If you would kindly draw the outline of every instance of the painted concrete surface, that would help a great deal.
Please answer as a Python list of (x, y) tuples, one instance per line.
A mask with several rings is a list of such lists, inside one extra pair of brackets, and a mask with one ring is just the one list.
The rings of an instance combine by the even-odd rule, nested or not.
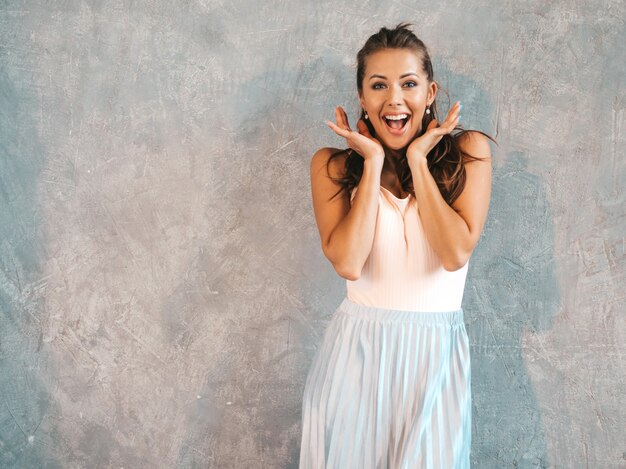
[(367, 37), (380, 27), (408, 19), (429, 47), (440, 84), (439, 109), (461, 99), (464, 125), (495, 135), (493, 189), (489, 218), (471, 261), (463, 306), (472, 349), (473, 421), (472, 466), (483, 468), (626, 468), (624, 255), (625, 7), (622, 1), (522, 2), (227, 2), (192, 2), (1, 2), (0, 12), (0, 467), (221, 468), (298, 467), (303, 380), (330, 316), (345, 293), (345, 285), (322, 255), (310, 201), (309, 158), (319, 146), (344, 146), (323, 123), (340, 103), (356, 118), (355, 55)]

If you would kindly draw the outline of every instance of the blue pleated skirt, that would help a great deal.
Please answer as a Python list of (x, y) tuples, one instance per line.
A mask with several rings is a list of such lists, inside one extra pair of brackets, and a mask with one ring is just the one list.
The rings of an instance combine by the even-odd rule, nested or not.
[(306, 379), (302, 407), (302, 433), (299, 469), (370, 469), (468, 469), (471, 441), (471, 374), (469, 344), (462, 309), (446, 312), (423, 312), (395, 310), (358, 304), (346, 297), (335, 312), (327, 327), (321, 344), (316, 351)]

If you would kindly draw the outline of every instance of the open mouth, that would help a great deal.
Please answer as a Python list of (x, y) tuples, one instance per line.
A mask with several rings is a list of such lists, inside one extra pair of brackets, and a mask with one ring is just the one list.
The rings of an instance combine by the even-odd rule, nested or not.
[(394, 135), (402, 135), (406, 130), (411, 117), (409, 114), (408, 117), (402, 119), (396, 120), (385, 117), (383, 117), (383, 121), (384, 121), (388, 131)]

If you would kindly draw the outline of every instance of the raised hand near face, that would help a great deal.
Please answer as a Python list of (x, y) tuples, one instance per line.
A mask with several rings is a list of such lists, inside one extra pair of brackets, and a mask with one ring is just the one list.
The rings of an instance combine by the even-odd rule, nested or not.
[(385, 156), (383, 147), (379, 141), (370, 134), (364, 121), (360, 119), (357, 123), (358, 132), (350, 129), (347, 116), (345, 112), (341, 106), (337, 106), (335, 110), (335, 116), (338, 124), (335, 124), (330, 121), (326, 121), (326, 124), (338, 135), (346, 139), (346, 144), (366, 160), (371, 159), (375, 160), (382, 165)]
[(407, 159), (410, 165), (419, 158), (426, 158), (429, 152), (434, 148), (444, 135), (451, 133), (457, 124), (460, 118), (459, 113), (462, 106), (458, 100), (450, 110), (445, 120), (439, 125), (435, 118), (429, 123), (425, 133), (411, 142), (407, 148)]

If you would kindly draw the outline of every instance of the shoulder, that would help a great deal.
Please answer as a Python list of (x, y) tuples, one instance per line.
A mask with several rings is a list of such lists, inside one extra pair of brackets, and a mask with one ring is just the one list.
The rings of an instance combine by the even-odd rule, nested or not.
[[(458, 148), (470, 157), (463, 156), (463, 166), (465, 174), (465, 180), (462, 191), (458, 197), (451, 206), (458, 212), (469, 214), (473, 213), (477, 216), (483, 217), (490, 198), (491, 179), (493, 170), (489, 138), (477, 131), (468, 131), (457, 136)], [(469, 227), (477, 225), (476, 221), (467, 220)]]
[(477, 131), (466, 131), (456, 136), (457, 144), (462, 151), (482, 160), (491, 160), (491, 149), (489, 143), (489, 138)]
[[(316, 151), (311, 158), (311, 172), (316, 173), (323, 169), (323, 173), (328, 175), (327, 170), (329, 171), (329, 175), (335, 178), (343, 176), (345, 165), (345, 160), (348, 156), (348, 152), (344, 150), (330, 147), (323, 147)], [(329, 162), (330, 157), (338, 152), (343, 152), (335, 157)]]

